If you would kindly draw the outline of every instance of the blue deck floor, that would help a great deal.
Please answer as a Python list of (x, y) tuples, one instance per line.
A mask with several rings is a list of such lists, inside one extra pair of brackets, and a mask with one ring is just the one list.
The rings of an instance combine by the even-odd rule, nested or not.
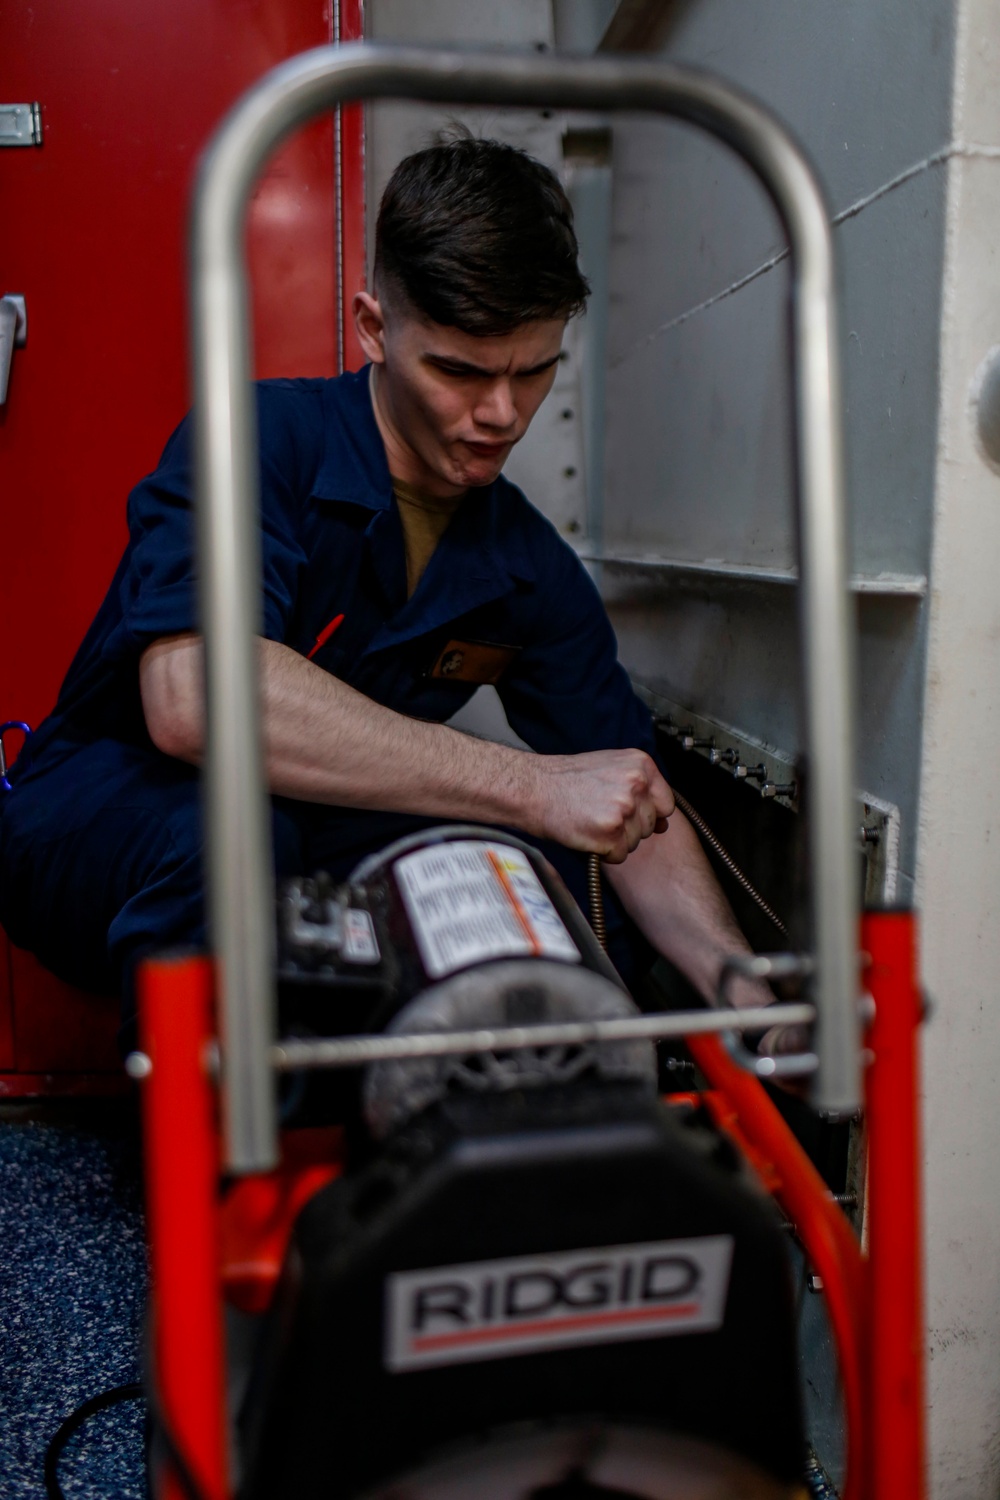
[[(0, 1129), (0, 1492), (6, 1500), (44, 1500), (43, 1460), (47, 1444), (61, 1422), (77, 1405), (106, 1388), (138, 1379), (141, 1335), (147, 1280), (140, 1181), (134, 1132), (121, 1111), (88, 1111), (85, 1129), (77, 1111), (48, 1111), (44, 1120), (18, 1120), (18, 1111), (7, 1108)], [(133, 1401), (95, 1416), (68, 1444), (59, 1472), (67, 1500), (139, 1500), (146, 1496), (142, 1403)]]

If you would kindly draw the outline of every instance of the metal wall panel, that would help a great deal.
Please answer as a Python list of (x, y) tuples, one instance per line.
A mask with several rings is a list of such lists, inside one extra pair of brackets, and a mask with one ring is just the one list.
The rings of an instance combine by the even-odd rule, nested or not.
[[(603, 543), (611, 553), (709, 563), (708, 576), (694, 581), (675, 571), (604, 568), (604, 586), (625, 662), (637, 677), (671, 696), (792, 753), (798, 745), (795, 604), (788, 584), (710, 579), (724, 565), (787, 569), (793, 556), (786, 323), (788, 272), (776, 219), (747, 173), (716, 144), (683, 127), (640, 121), (616, 124)], [(777, 0), (767, 6), (739, 6), (728, 0), (701, 0), (681, 10), (667, 49), (671, 59), (707, 66), (759, 95), (790, 123), (816, 160), (837, 218), (844, 302), (844, 364), (854, 567), (872, 591), (859, 606), (861, 637), (859, 773), (862, 787), (903, 809), (900, 897), (912, 890), (925, 630), (923, 615), (933, 497), (944, 218), (944, 174), (951, 103), (952, 17), (936, 0), (856, 0), (834, 7)]]
[[(616, 132), (613, 306), (608, 376), (608, 485), (615, 498), (615, 528), (605, 536), (610, 545), (645, 548), (683, 557), (787, 566), (792, 561), (789, 396), (786, 326), (788, 267), (786, 260), (734, 292), (704, 305), (706, 284), (694, 277), (686, 235), (678, 246), (658, 214), (655, 218), (658, 240), (619, 231), (634, 193), (652, 191), (641, 181), (633, 150), (641, 144), (647, 177), (660, 178), (678, 216), (692, 211), (678, 202), (665, 154), (678, 146), (677, 132), (643, 130), (636, 144), (627, 125)], [(844, 365), (855, 570), (869, 576), (882, 572), (925, 574), (928, 566), (935, 431), (931, 415), (936, 403), (944, 176), (928, 169), (842, 224), (837, 235), (843, 286)], [(740, 226), (715, 217), (702, 231), (705, 244), (739, 240)], [(687, 283), (682, 294), (673, 285), (674, 275)], [(734, 195), (734, 209), (745, 203), (745, 193)]]

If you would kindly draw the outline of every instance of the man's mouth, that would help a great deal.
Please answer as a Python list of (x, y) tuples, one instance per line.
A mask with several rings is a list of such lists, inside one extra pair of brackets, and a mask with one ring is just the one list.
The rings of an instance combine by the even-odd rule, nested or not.
[(496, 458), (504, 454), (511, 445), (507, 442), (498, 442), (494, 443), (470, 441), (466, 440), (465, 445), (475, 456), (486, 458)]

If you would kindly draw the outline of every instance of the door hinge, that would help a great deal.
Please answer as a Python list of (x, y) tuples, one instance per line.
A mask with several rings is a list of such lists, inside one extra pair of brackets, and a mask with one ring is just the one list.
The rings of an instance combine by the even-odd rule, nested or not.
[(18, 104), (0, 104), (0, 147), (40, 146), (43, 139), (41, 105), (38, 101), (32, 103)]

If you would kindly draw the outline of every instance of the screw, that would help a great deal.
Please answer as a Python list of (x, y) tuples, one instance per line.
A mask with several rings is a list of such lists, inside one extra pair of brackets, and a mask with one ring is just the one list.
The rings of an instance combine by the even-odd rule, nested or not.
[(765, 765), (761, 763), (753, 767), (745, 766), (737, 761), (732, 768), (732, 773), (735, 779), (751, 779), (766, 783), (768, 773)]

